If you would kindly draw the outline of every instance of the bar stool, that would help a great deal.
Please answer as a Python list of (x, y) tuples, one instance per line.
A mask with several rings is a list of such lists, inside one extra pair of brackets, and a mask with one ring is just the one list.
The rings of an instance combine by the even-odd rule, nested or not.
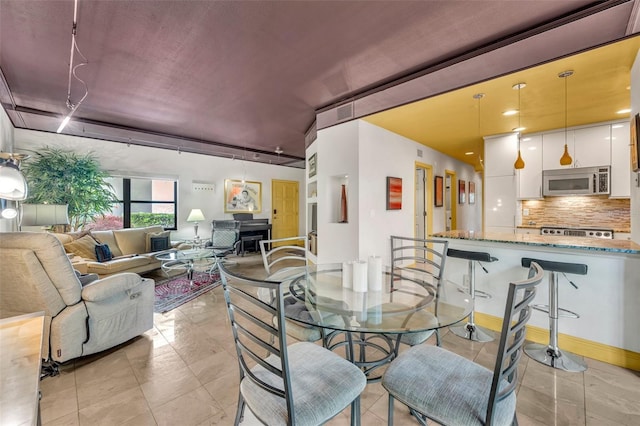
[[(523, 267), (529, 267), (532, 261), (537, 263), (546, 271), (550, 271), (549, 284), (549, 305), (534, 305), (533, 308), (549, 314), (549, 343), (547, 346), (539, 344), (529, 344), (525, 346), (524, 351), (529, 357), (541, 363), (552, 367), (558, 369), (571, 372), (579, 372), (587, 370), (586, 364), (577, 356), (571, 353), (565, 351), (561, 351), (558, 346), (558, 320), (560, 316), (575, 319), (580, 317), (577, 313), (564, 309), (558, 307), (558, 273), (583, 275), (587, 274), (587, 265), (583, 264), (558, 262), (528, 258), (522, 258), (521, 263)], [(569, 282), (574, 288), (578, 288), (570, 279)]]
[[(446, 256), (468, 260), (469, 290), (471, 297), (474, 302), (476, 297), (485, 298), (491, 298), (491, 294), (481, 291), (475, 289), (475, 262), (493, 262), (499, 260), (488, 253), (484, 252), (469, 251), (453, 249), (448, 249)], [(469, 313), (468, 322), (464, 325), (449, 328), (455, 335), (472, 341), (481, 342), (488, 342), (494, 340), (492, 332), (476, 325), (474, 321), (474, 309)], [(485, 273), (489, 272), (480, 264)]]

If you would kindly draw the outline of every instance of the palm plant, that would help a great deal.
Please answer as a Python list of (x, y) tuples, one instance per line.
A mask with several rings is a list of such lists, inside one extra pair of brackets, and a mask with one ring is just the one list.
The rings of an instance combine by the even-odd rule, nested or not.
[(109, 177), (108, 173), (101, 169), (100, 165), (91, 152), (83, 155), (57, 148), (45, 147), (37, 152), (34, 152), (30, 160), (25, 162), (22, 169), (27, 179), (29, 191), (28, 203), (67, 204), (71, 228), (75, 230), (81, 229), (96, 216), (109, 212), (118, 201), (113, 188), (105, 179)]

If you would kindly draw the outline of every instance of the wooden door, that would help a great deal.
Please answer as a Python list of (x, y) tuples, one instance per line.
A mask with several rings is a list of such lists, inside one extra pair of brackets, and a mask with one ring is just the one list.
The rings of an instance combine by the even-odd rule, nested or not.
[(291, 237), (299, 236), (299, 183), (296, 181), (272, 180), (272, 238), (277, 239)]

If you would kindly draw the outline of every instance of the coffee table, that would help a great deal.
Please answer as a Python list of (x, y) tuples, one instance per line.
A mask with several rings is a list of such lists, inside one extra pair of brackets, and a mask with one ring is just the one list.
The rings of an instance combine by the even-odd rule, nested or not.
[(195, 248), (184, 250), (173, 250), (156, 255), (155, 257), (162, 262), (162, 270), (166, 272), (177, 270), (186, 270), (189, 282), (189, 286), (193, 288), (193, 272), (197, 266), (205, 266), (209, 273), (213, 270), (217, 262), (214, 250), (209, 248)]

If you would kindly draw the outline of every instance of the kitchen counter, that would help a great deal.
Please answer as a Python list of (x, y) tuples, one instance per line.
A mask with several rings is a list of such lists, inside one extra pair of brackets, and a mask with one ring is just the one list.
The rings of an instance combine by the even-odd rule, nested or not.
[(562, 236), (551, 236), (535, 234), (487, 233), (470, 231), (457, 230), (434, 234), (433, 237), (501, 243), (508, 243), (542, 247), (549, 247), (566, 249), (585, 250), (597, 252), (623, 253), (634, 255), (640, 255), (640, 245), (628, 240), (620, 240)]
[[(533, 224), (531, 225), (527, 224), (523, 224), (521, 225), (517, 225), (516, 228), (523, 229), (535, 229), (539, 230), (544, 227), (558, 227), (571, 228), (570, 226), (554, 225), (547, 225)], [(607, 229), (613, 229), (614, 233), (629, 233), (632, 231), (628, 228), (610, 228), (610, 227)], [(598, 227), (601, 228), (608, 228), (606, 227)]]
[[(559, 329), (562, 341), (569, 345), (566, 350), (582, 355), (634, 369), (640, 370), (640, 333), (636, 330), (640, 320), (640, 312), (637, 305), (640, 298), (640, 245), (626, 240), (596, 239), (580, 237), (554, 236), (536, 234), (486, 233), (460, 230), (434, 234), (433, 238), (447, 240), (451, 249), (486, 252), (499, 260), (483, 264), (488, 273), (476, 268), (475, 276), (477, 288), (492, 295), (491, 299), (476, 298), (475, 303), (478, 324), (487, 326), (503, 316), (508, 283), (524, 279), (527, 270), (521, 266), (522, 257), (559, 262), (583, 264), (587, 266), (587, 275), (559, 275), (559, 306), (581, 315), (578, 319), (561, 319)], [(444, 278), (461, 284), (468, 281), (468, 261), (447, 256)], [(546, 343), (549, 320), (547, 313), (534, 311), (529, 323), (538, 339), (537, 343)], [(543, 305), (548, 303), (548, 274), (532, 302)], [(481, 324), (483, 318), (490, 323)], [(575, 284), (576, 288), (569, 284), (568, 280)]]

